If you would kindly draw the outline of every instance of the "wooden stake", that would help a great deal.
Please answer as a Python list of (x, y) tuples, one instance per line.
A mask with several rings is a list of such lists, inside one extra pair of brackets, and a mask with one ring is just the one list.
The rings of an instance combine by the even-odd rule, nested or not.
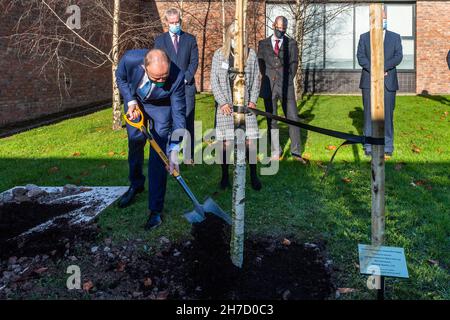
[[(384, 44), (382, 24), (383, 17), (382, 12), (383, 9), (381, 3), (370, 4), (370, 31), (371, 53), (371, 103), (372, 137), (382, 138), (385, 134), (384, 89)], [(372, 245), (377, 246), (383, 245), (385, 234), (385, 170), (384, 145), (372, 145), (371, 179), (372, 199)], [(384, 288), (383, 278), (380, 282), (381, 287), (379, 292), (379, 296), (383, 294)]]

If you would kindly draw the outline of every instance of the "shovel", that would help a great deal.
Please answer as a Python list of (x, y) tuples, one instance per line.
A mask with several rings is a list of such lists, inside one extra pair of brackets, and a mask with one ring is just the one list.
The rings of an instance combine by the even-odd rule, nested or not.
[[(188, 211), (184, 213), (185, 218), (192, 224), (195, 223), (199, 223), (205, 220), (205, 214), (210, 213), (215, 215), (222, 219), (227, 223), (231, 225), (231, 217), (220, 208), (212, 198), (208, 197), (203, 204), (199, 202), (182, 177), (177, 170), (173, 170), (172, 175), (183, 189), (194, 205), (194, 209), (192, 211)], [(139, 118), (139, 122), (132, 122), (125, 114), (124, 117), (125, 121), (130, 125), (140, 130), (145, 136), (150, 143), (151, 147), (155, 150), (165, 165), (167, 170), (169, 171), (170, 163), (166, 155), (154, 139), (151, 133), (147, 129), (144, 124), (144, 117), (141, 110), (138, 107)]]

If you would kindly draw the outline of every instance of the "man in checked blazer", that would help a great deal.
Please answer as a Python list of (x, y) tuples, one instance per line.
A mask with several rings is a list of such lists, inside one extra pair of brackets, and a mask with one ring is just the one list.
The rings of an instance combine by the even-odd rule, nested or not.
[[(277, 115), (277, 104), (280, 99), (284, 115), (291, 120), (298, 121), (298, 113), (295, 95), (294, 80), (297, 72), (298, 62), (298, 49), (296, 41), (284, 35), (289, 21), (284, 16), (278, 16), (275, 20), (273, 25), (274, 33), (273, 35), (259, 42), (258, 55), (260, 71), (262, 76), (262, 81), (260, 95), (264, 100), (265, 108), (267, 112)], [(289, 126), (289, 134), (291, 141), (291, 153), (293, 159), (305, 164), (305, 160), (301, 156), (301, 147), (300, 128), (293, 126)], [(271, 141), (272, 147), (272, 159), (279, 159), (282, 154), (282, 149)], [(277, 121), (267, 119), (268, 125), (268, 129), (278, 129)]]

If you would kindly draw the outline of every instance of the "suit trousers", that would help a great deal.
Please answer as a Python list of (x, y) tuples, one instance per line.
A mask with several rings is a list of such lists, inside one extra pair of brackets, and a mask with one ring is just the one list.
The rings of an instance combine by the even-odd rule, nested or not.
[[(264, 99), (265, 108), (266, 112), (272, 113), (273, 115), (277, 115), (278, 101), (280, 100), (285, 117), (290, 120), (299, 121), (298, 114), (297, 104), (295, 98), (283, 98), (281, 94), (272, 93), (272, 99)], [(291, 154), (301, 155), (301, 145), (300, 128), (295, 126), (289, 125), (289, 136), (291, 140), (291, 147), (290, 145)], [(267, 125), (269, 132), (269, 136), (271, 139), (270, 130), (273, 129), (279, 129), (277, 121), (267, 118)], [(282, 150), (278, 143), (274, 144), (271, 140), (271, 150), (274, 155), (281, 155)]]
[[(393, 116), (395, 105), (396, 91), (388, 91), (385, 87), (384, 91), (385, 125), (385, 152), (393, 153), (394, 148), (394, 131)], [(362, 89), (363, 102), (364, 108), (364, 127), (363, 131), (365, 136), (372, 136), (371, 106), (370, 89)], [(364, 149), (369, 152), (371, 151), (371, 145), (369, 144), (364, 145)]]
[[(194, 160), (195, 144), (195, 92), (194, 90), (194, 94), (186, 92), (186, 100), (187, 110), (191, 110), (186, 112), (186, 129), (187, 131), (190, 135), (190, 152), (185, 152), (184, 155), (184, 159), (190, 160)], [(187, 139), (185, 143), (185, 149), (187, 149), (186, 147)]]
[[(149, 184), (148, 191), (149, 200), (148, 205), (149, 210), (153, 211), (162, 212), (164, 204), (164, 200), (166, 191), (167, 177), (167, 172), (164, 164), (156, 152), (156, 151), (150, 148), (148, 171)], [(145, 177), (142, 172), (142, 170), (144, 159), (144, 148), (146, 143), (146, 139), (143, 133), (139, 130), (127, 124), (128, 138), (128, 144), (129, 150), (128, 154), (129, 172), (129, 179), (132, 187), (136, 188), (143, 187), (145, 182)], [(161, 149), (165, 151), (168, 143), (167, 137), (161, 137), (153, 127), (150, 131), (155, 140), (161, 148)]]

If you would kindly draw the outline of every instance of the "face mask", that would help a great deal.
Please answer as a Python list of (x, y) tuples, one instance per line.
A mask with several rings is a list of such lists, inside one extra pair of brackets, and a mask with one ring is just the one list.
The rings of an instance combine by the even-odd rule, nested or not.
[(152, 80), (153, 84), (155, 84), (156, 87), (161, 88), (165, 85), (165, 82), (153, 82)]
[(180, 34), (181, 30), (181, 26), (178, 22), (178, 24), (170, 24), (169, 27), (170, 32), (174, 33), (175, 34)]
[(283, 38), (284, 34), (285, 36), (285, 31), (281, 31), (277, 29), (276, 30), (275, 28), (274, 33), (276, 37), (276, 38), (280, 39)]
[(383, 19), (383, 30), (386, 30), (387, 28), (387, 19)]

